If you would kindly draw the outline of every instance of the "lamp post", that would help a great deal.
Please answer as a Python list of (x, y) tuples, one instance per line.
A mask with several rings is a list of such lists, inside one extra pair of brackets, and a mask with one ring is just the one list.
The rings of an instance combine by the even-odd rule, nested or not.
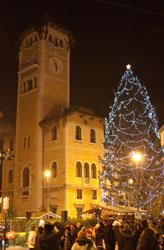
[[(49, 183), (51, 175), (51, 171), (48, 169), (44, 171), (44, 175), (46, 179), (47, 186), (47, 190), (49, 186)], [(47, 205), (48, 209), (47, 209), (49, 213), (49, 192), (47, 192)], [(48, 191), (49, 191), (49, 190), (48, 189)]]
[(136, 177), (137, 181), (137, 189), (138, 193), (137, 198), (137, 212), (139, 212), (140, 206), (140, 192), (141, 188), (140, 177), (140, 171), (139, 164), (141, 161), (143, 157), (141, 153), (138, 151), (133, 151), (132, 154), (132, 158), (136, 165), (136, 169), (137, 173)]

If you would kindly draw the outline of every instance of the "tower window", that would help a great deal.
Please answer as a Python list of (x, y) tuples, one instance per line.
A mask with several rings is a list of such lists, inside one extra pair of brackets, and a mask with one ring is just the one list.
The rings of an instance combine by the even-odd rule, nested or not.
[(23, 82), (23, 92), (26, 92), (26, 82)]
[(91, 166), (91, 178), (96, 178), (96, 166), (97, 165), (93, 164)]
[(51, 131), (52, 135), (51, 133), (52, 137), (52, 141), (58, 140), (57, 139), (57, 129), (58, 128), (54, 127), (52, 129), (52, 133)]
[(63, 45), (63, 40), (61, 39), (59, 39), (59, 47), (63, 47), (61, 48), (65, 47)]
[(23, 145), (25, 149), (26, 147), (26, 138), (24, 138), (24, 140)]
[(13, 178), (12, 169), (10, 169), (8, 173), (8, 182), (10, 185), (13, 181)]
[(77, 199), (82, 199), (82, 189), (77, 189)]
[(90, 164), (86, 163), (84, 165), (84, 176), (85, 178), (89, 178), (89, 165)]
[(57, 37), (54, 37), (54, 39), (53, 43), (55, 47), (58, 47), (58, 41)]
[(32, 87), (33, 83), (32, 79), (28, 79), (30, 80), (27, 80), (27, 91), (28, 91), (32, 90), (33, 86)]
[(97, 190), (92, 190), (92, 198), (93, 200), (97, 199)]
[(76, 126), (76, 132), (75, 136), (76, 140), (81, 140), (82, 139), (81, 130), (80, 126)]
[(25, 167), (23, 171), (23, 187), (29, 187), (29, 168), (27, 167)]
[(76, 164), (76, 177), (82, 177), (82, 166), (81, 162), (78, 161)]
[(57, 177), (57, 164), (58, 163), (54, 162), (52, 164), (52, 176), (53, 178)]
[(92, 143), (96, 143), (96, 134), (94, 129), (91, 129), (90, 132), (90, 142)]

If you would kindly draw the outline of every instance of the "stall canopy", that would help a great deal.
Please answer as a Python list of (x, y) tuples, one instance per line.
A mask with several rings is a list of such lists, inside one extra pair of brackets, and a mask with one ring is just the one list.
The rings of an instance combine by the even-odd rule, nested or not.
[[(134, 214), (137, 210), (137, 209), (133, 207), (117, 206), (119, 207), (111, 206), (101, 205), (103, 206), (98, 206), (90, 209), (83, 212), (83, 214), (96, 214), (94, 215), (101, 214), (102, 216), (111, 215), (121, 215)], [(140, 210), (140, 213), (149, 213), (145, 210)]]

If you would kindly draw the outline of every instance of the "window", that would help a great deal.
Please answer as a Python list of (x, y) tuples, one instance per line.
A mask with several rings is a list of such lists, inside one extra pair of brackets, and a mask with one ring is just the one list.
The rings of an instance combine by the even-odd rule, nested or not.
[(93, 164), (91, 166), (91, 178), (96, 178), (96, 166), (97, 165)]
[(92, 199), (97, 199), (97, 190), (92, 190)]
[(8, 183), (10, 183), (11, 184), (13, 180), (12, 169), (10, 169), (8, 173)]
[(96, 134), (94, 129), (91, 129), (90, 132), (90, 142), (92, 143), (96, 143)]
[(89, 178), (89, 165), (90, 164), (86, 163), (84, 165), (84, 176), (85, 178)]
[(52, 164), (52, 176), (53, 178), (57, 177), (57, 164), (58, 163), (54, 162)]
[(27, 80), (27, 89), (28, 87), (27, 91), (33, 90), (32, 89), (33, 85), (32, 87), (33, 83), (32, 79), (28, 79), (30, 80)]
[(75, 208), (77, 209), (77, 218), (82, 218), (82, 215), (83, 209), (84, 208), (80, 207)]
[(58, 41), (57, 37), (54, 37), (54, 39), (53, 43), (55, 47), (58, 47)]
[(77, 199), (82, 199), (82, 189), (77, 189)]
[(78, 161), (76, 164), (76, 177), (82, 177), (82, 166), (81, 162)]
[(29, 168), (27, 167), (25, 167), (23, 171), (23, 187), (28, 187), (29, 185)]
[(24, 140), (23, 145), (25, 149), (26, 147), (26, 138), (24, 138)]
[(26, 82), (23, 82), (23, 92), (26, 92)]
[(57, 140), (57, 129), (58, 128), (54, 127), (52, 129), (52, 141)]
[(59, 47), (64, 47), (63, 44), (63, 40), (61, 39), (59, 39)]
[(76, 135), (75, 136), (76, 140), (81, 140), (81, 130), (80, 126), (76, 126)]

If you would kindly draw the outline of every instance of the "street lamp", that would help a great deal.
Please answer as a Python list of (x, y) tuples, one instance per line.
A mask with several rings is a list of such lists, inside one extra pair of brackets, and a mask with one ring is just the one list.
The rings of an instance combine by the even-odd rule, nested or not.
[(46, 179), (47, 185), (47, 207), (48, 209), (47, 209), (49, 213), (49, 190), (48, 191), (49, 186), (49, 182), (51, 175), (51, 171), (48, 169), (44, 171), (44, 175)]
[(51, 172), (48, 168), (46, 171), (45, 169), (44, 175), (46, 178), (47, 183), (49, 183), (49, 180), (51, 176)]
[(143, 157), (143, 155), (138, 151), (133, 151), (132, 154), (132, 159), (135, 163), (136, 165), (137, 177), (136, 175), (137, 183), (138, 194), (137, 201), (137, 212), (139, 212), (140, 204), (139, 199), (140, 201), (140, 192), (141, 188), (140, 179), (140, 175), (139, 171), (140, 173), (139, 164), (140, 163)]

